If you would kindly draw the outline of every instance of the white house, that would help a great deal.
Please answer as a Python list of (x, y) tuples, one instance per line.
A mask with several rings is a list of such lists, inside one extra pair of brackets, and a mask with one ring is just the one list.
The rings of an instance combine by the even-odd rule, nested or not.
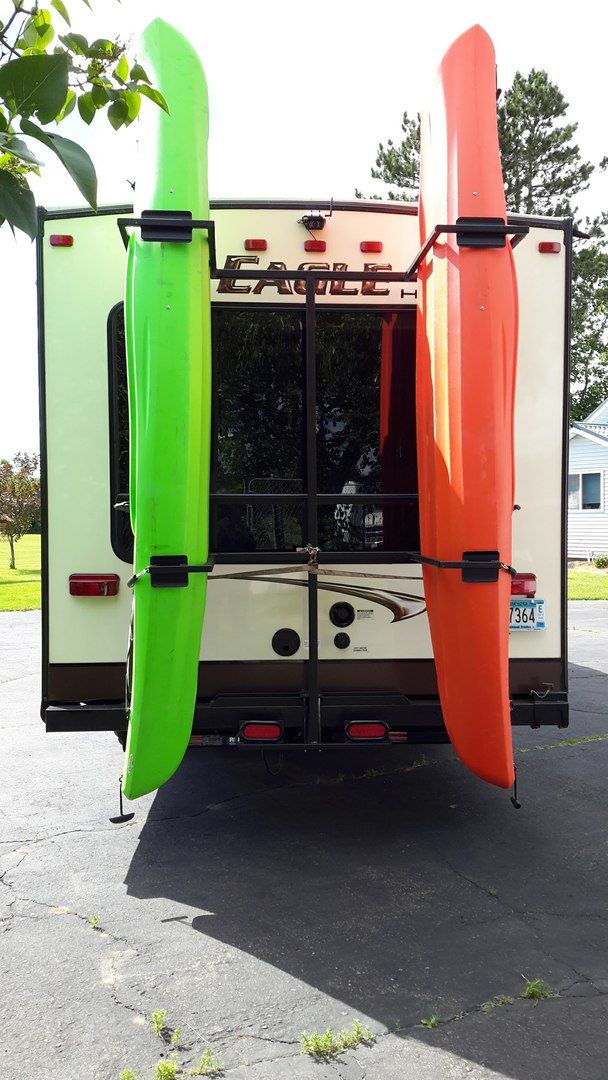
[(584, 422), (576, 422), (571, 425), (569, 436), (568, 514), (568, 558), (588, 558), (594, 555), (608, 555), (608, 398), (588, 416)]

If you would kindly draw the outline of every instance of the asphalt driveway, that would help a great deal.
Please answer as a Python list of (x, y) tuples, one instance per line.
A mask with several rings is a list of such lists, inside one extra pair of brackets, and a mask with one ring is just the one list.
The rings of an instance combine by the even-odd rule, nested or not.
[[(112, 826), (122, 754), (113, 734), (46, 735), (38, 716), (39, 614), (21, 613), (0, 615), (0, 718), (2, 759), (0, 797), (0, 1022), (3, 1031), (0, 1076), (33, 1080), (116, 1080), (127, 1066), (147, 1080), (172, 1051), (151, 1029), (149, 1013), (163, 1008), (169, 1032), (178, 1027), (177, 1076), (186, 1075), (208, 1044), (222, 1061), (226, 1077), (256, 1080), (423, 1080), (506, 1077), (515, 1080), (606, 1080), (608, 1073), (608, 602), (579, 602), (570, 605), (571, 729), (518, 732), (516, 737), (522, 811), (514, 811), (507, 796), (468, 776), (448, 747), (392, 748), (389, 758), (376, 751), (267, 760), (237, 752), (191, 751), (174, 779), (160, 793), (137, 802), (132, 823)], [(370, 1026), (376, 1041), (320, 1063), (301, 1053), (299, 1033), (348, 1027), (355, 1018)], [(527, 979), (542, 979), (555, 997), (535, 1003), (520, 998)]]

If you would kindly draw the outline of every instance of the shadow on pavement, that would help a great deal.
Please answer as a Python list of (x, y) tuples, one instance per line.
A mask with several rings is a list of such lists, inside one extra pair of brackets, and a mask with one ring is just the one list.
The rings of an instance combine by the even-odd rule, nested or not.
[[(285, 756), (278, 775), (270, 777), (256, 751), (190, 751), (176, 777), (157, 794), (125, 881), (131, 896), (164, 897), (201, 911), (191, 919), (191, 930), (231, 946), (347, 1005), (350, 1013), (450, 1049), (513, 1078), (540, 1077), (555, 1053), (562, 1064), (550, 1075), (571, 1077), (584, 1057), (564, 1033), (562, 1018), (568, 994), (608, 992), (608, 970), (604, 952), (607, 885), (605, 838), (608, 741), (553, 746), (581, 733), (578, 725), (566, 732), (550, 729), (516, 734), (523, 810), (515, 812), (506, 793), (480, 783), (456, 761), (450, 747), (424, 747)], [(543, 1005), (544, 1056), (536, 1060), (531, 1045), (500, 1037), (499, 1011), (479, 1012), (479, 1006), (498, 995), (520, 996), (524, 975), (546, 979), (563, 997)], [(445, 1019), (474, 1013), (474, 1023), (444, 1025), (429, 1033), (418, 1024), (433, 1012)], [(540, 1013), (522, 1001), (517, 1022), (539, 1032)], [(608, 731), (604, 689), (590, 718), (599, 732)], [(574, 669), (580, 680), (604, 675), (593, 669)], [(267, 757), (272, 771), (280, 769), (279, 753)]]

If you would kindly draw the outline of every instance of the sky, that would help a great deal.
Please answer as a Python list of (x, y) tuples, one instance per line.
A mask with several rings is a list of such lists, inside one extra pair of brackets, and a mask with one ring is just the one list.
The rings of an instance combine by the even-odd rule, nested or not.
[[(69, 0), (73, 30), (89, 37), (121, 35), (136, 56), (138, 34), (157, 14), (174, 23), (196, 46), (206, 71), (210, 97), (210, 197), (352, 198), (357, 187), (366, 195), (383, 189), (369, 178), (379, 139), (399, 138), (402, 112), (423, 109), (432, 76), (448, 44), (469, 26), (479, 21), (493, 38), (497, 57), (499, 87), (508, 87), (516, 70), (545, 69), (561, 89), (570, 105), (569, 119), (579, 122), (577, 137), (584, 159), (597, 162), (608, 153), (608, 131), (605, 120), (605, 83), (608, 12), (602, 5), (581, 0), (567, 10), (545, 0), (513, 0), (505, 5), (474, 0), (430, 0), (420, 5), (388, 0), (375, 4), (358, 0), (256, 0), (233, 0), (209, 6), (193, 0), (91, 0), (92, 14), (81, 0)], [(36, 294), (33, 245), (25, 238), (14, 239), (5, 227), (0, 230), (0, 316), (3, 371), (0, 405), (0, 458), (38, 447)], [(138, 122), (115, 133), (101, 113), (89, 129), (73, 114), (61, 126), (60, 133), (85, 145), (99, 172), (99, 204), (131, 201)], [(47, 207), (75, 207), (84, 203), (77, 189), (55, 161), (50, 161), (35, 185), (36, 202)], [(608, 206), (608, 172), (593, 178), (591, 191), (579, 201), (582, 212), (592, 216)], [(0, 0), (0, 17), (11, 0)]]

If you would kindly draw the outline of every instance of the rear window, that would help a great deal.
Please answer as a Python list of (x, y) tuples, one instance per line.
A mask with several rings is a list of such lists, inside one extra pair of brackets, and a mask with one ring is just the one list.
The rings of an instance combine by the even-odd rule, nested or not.
[[(415, 333), (413, 312), (351, 311), (316, 309), (316, 393), (317, 524), (319, 545), (324, 551), (357, 552), (417, 550), (419, 544), (417, 494), (414, 374)], [(292, 551), (306, 543), (306, 482), (305, 311), (231, 306), (215, 307), (212, 312), (213, 384), (211, 550), (219, 553)], [(111, 468), (113, 505), (128, 496), (129, 454), (123, 309), (119, 305), (110, 314)], [(113, 509), (113, 545), (123, 559), (133, 558), (128, 514)], [(372, 497), (381, 493), (411, 497), (381, 504)], [(250, 495), (281, 497), (251, 500)]]

